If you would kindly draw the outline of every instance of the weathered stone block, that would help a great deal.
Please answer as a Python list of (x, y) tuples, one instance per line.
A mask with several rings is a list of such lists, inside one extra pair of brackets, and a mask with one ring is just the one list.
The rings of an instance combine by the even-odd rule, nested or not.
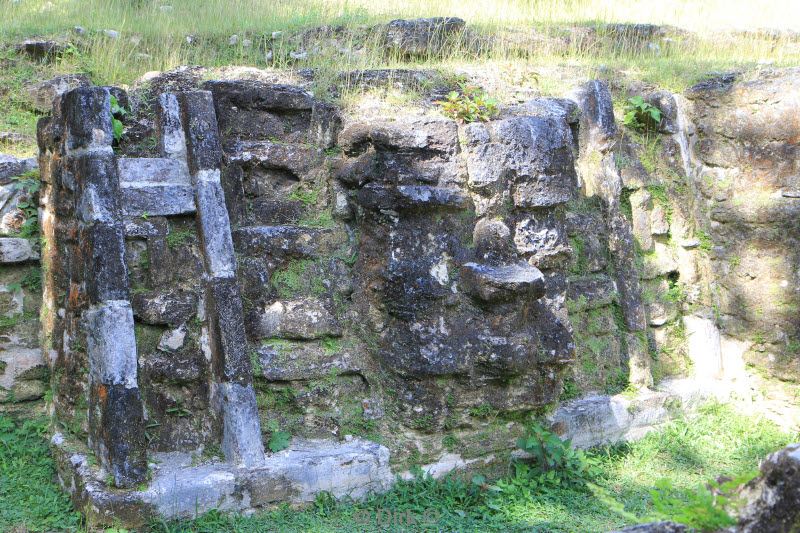
[(255, 394), (252, 384), (229, 383), (216, 383), (214, 393), (221, 404), (219, 411), (222, 416), (223, 427), (222, 448), (227, 460), (233, 463), (251, 467), (261, 465), (264, 460), (264, 450), (262, 441)]
[(236, 262), (228, 215), (225, 205), (224, 192), (217, 176), (217, 181), (198, 181), (195, 185), (195, 196), (203, 255), (207, 273), (212, 276), (228, 277), (236, 274)]
[(91, 303), (100, 303), (107, 300), (127, 300), (129, 296), (127, 272), (124, 255), (124, 237), (121, 224), (111, 225), (97, 223), (90, 226), (85, 226), (80, 229), (80, 247), (85, 275), (87, 295)]
[(212, 360), (212, 366), (216, 379), (225, 382), (231, 381), (243, 384), (249, 383), (252, 379), (248, 348), (244, 327), (242, 303), (236, 278), (210, 278), (206, 284), (206, 312), (208, 317)]
[(611, 149), (615, 143), (618, 131), (614, 116), (613, 103), (608, 87), (602, 80), (592, 80), (584, 84), (569, 97), (576, 102), (581, 111), (580, 128), (580, 143), (582, 152), (595, 150), (605, 152)]
[(467, 263), (461, 266), (461, 285), (466, 292), (484, 302), (499, 302), (517, 299), (527, 300), (541, 298), (545, 293), (545, 282), (544, 277), (538, 269), (525, 263), (512, 265), (497, 266), (481, 265), (474, 263)]
[(162, 157), (170, 158), (184, 162), (186, 157), (186, 139), (181, 116), (180, 104), (176, 95), (171, 93), (163, 93), (158, 96), (156, 107), (156, 119), (155, 124), (157, 135), (158, 148)]
[(514, 241), (517, 251), (532, 263), (543, 269), (547, 269), (560, 266), (569, 258), (571, 251), (565, 228), (563, 212), (552, 210), (539, 210), (532, 214), (521, 217), (516, 224), (514, 235)]
[(137, 363), (136, 340), (134, 334), (133, 313), (129, 302), (117, 300), (107, 302), (91, 307), (83, 313), (84, 328), (91, 379), (95, 384), (110, 385), (120, 385), (129, 389), (137, 387)]
[(604, 275), (581, 278), (574, 278), (569, 280), (567, 297), (570, 301), (571, 310), (579, 311), (593, 309), (606, 306), (611, 305), (618, 296), (615, 284), (612, 279)]
[(60, 99), (60, 112), (64, 119), (67, 145), (67, 150), (72, 150), (93, 148), (110, 150), (113, 139), (110, 104), (110, 97), (108, 89), (100, 87), (81, 87), (67, 92)]
[(261, 338), (276, 337), (305, 340), (310, 340), (332, 336), (336, 337), (342, 335), (342, 330), (338, 321), (321, 301), (310, 299), (301, 300), (284, 302), (278, 301), (268, 306), (260, 315), (257, 330), (253, 333)]
[(54, 78), (30, 85), (25, 89), (33, 106), (37, 111), (44, 112), (50, 112), (53, 108), (53, 103), (56, 98), (70, 90), (79, 87), (87, 87), (91, 85), (89, 78), (82, 74), (61, 75)]
[(468, 200), (467, 195), (458, 189), (424, 186), (413, 186), (403, 185), (395, 187), (372, 183), (359, 190), (357, 197), (359, 204), (368, 209), (385, 210), (426, 210), (447, 208), (456, 209), (466, 207)]
[(156, 325), (179, 325), (185, 322), (197, 312), (197, 294), (193, 292), (187, 292), (175, 290), (141, 293), (137, 293), (132, 296), (132, 306), (136, 317), (145, 323)]
[(78, 195), (76, 209), (79, 220), (87, 224), (100, 223), (111, 226), (121, 220), (121, 210), (119, 200), (119, 177), (114, 154), (108, 150), (102, 153), (85, 153), (70, 159), (69, 168), (71, 175), (75, 177)]
[(547, 207), (565, 203), (573, 197), (577, 187), (577, 183), (572, 152), (572, 134), (566, 122), (552, 118), (530, 117), (514, 117), (487, 124), (471, 124), (465, 130), (467, 150), (468, 183), (473, 190), (484, 196), (489, 195), (496, 197), (490, 203), (489, 209), (501, 209), (502, 192), (512, 189), (514, 205), (521, 207)]
[(217, 120), (212, 95), (209, 91), (191, 91), (182, 93), (180, 99), (182, 115), (181, 119), (185, 129), (189, 170), (194, 178), (201, 170), (217, 170), (221, 167), (222, 159), (222, 150), (219, 137)]
[(0, 263), (19, 263), (38, 260), (39, 254), (28, 239), (18, 238), (6, 238), (0, 238)]
[(256, 256), (298, 258), (317, 256), (318, 244), (322, 237), (328, 231), (318, 229), (289, 226), (254, 226), (235, 229), (233, 235), (237, 250), (244, 254)]
[(90, 405), (95, 406), (89, 410), (89, 421), (95, 453), (106, 471), (113, 477), (115, 486), (123, 488), (131, 487), (145, 480), (147, 473), (147, 465), (143, 411), (139, 388), (129, 388), (124, 385), (108, 385), (100, 383), (91, 383)]

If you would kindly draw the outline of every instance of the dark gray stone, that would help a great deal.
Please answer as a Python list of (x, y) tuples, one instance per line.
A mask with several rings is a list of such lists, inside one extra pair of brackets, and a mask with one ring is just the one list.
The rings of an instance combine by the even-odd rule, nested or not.
[(342, 120), (337, 107), (326, 102), (314, 101), (312, 109), (310, 130), (316, 145), (324, 149), (334, 148), (338, 143), (338, 134), (342, 126)]
[(49, 61), (63, 53), (66, 49), (65, 45), (56, 41), (50, 40), (28, 39), (15, 46), (17, 52), (23, 54), (36, 61)]
[(545, 293), (545, 282), (544, 277), (538, 269), (525, 263), (511, 265), (497, 266), (482, 265), (474, 263), (468, 263), (461, 266), (461, 285), (468, 294), (482, 301), (491, 303), (507, 301), (515, 299), (524, 299), (528, 300), (541, 298)]
[(17, 158), (13, 156), (5, 154), (0, 154), (0, 185), (10, 183), (10, 178), (19, 176), (31, 170), (38, 168), (38, 164), (35, 158)]
[(107, 88), (99, 87), (80, 87), (69, 91), (60, 98), (60, 112), (64, 119), (67, 146), (67, 150), (73, 150), (89, 148), (101, 148), (106, 147), (109, 152), (113, 140), (110, 104), (110, 95)]
[(487, 198), (484, 203), (476, 199), (476, 208), (479, 214), (501, 211), (504, 207), (503, 194), (510, 189), (513, 193), (514, 205), (518, 207), (534, 208), (555, 206), (569, 201), (575, 195), (577, 183), (572, 150), (572, 135), (567, 123), (559, 119), (522, 116), (501, 120), (487, 124), (473, 123), (465, 127), (465, 135), (470, 188), (480, 195)]
[(235, 229), (233, 235), (236, 250), (247, 255), (256, 256), (294, 258), (306, 258), (315, 256), (317, 249), (316, 244), (327, 230), (300, 227), (294, 226), (253, 226)]
[(234, 382), (242, 384), (250, 383), (252, 379), (252, 372), (244, 326), (242, 304), (237, 279), (232, 278), (212, 278), (206, 282), (206, 311), (208, 319), (213, 372), (216, 380), (226, 382)]
[(56, 98), (70, 90), (79, 87), (87, 87), (91, 85), (89, 78), (82, 74), (70, 74), (60, 76), (33, 84), (26, 87), (26, 91), (33, 106), (38, 112), (48, 112), (53, 110), (53, 103)]
[(180, 93), (181, 119), (185, 129), (188, 165), (194, 180), (197, 174), (206, 170), (220, 170), (222, 162), (222, 150), (219, 137), (219, 132), (212, 94), (207, 91), (192, 91)]
[(99, 303), (109, 300), (128, 300), (129, 295), (128, 286), (128, 273), (124, 256), (125, 250), (123, 229), (121, 224), (110, 225), (97, 223), (81, 228), (80, 239), (84, 263), (87, 295), (91, 303)]
[(159, 292), (137, 293), (132, 296), (132, 305), (136, 318), (148, 324), (157, 325), (178, 325), (184, 323), (197, 312), (197, 295), (192, 292), (171, 291)]
[(570, 96), (577, 104), (581, 111), (580, 128), (580, 140), (581, 152), (595, 150), (602, 152), (606, 152), (612, 148), (616, 141), (618, 130), (615, 120), (613, 108), (613, 103), (609, 89), (605, 82), (598, 80), (592, 80), (582, 85)]
[(793, 444), (768, 456), (761, 464), (759, 477), (750, 482), (746, 487), (745, 494), (750, 500), (740, 513), (739, 521), (736, 531), (743, 533), (781, 533), (795, 531), (800, 527), (800, 444)]
[(424, 186), (387, 186), (375, 183), (371, 183), (359, 190), (357, 197), (359, 204), (368, 209), (385, 210), (423, 210), (447, 208), (453, 208), (457, 209), (465, 207), (469, 201), (467, 195), (458, 189)]
[(115, 486), (122, 488), (135, 486), (146, 479), (147, 473), (146, 444), (142, 403), (139, 388), (129, 388), (123, 385), (109, 385), (94, 383), (91, 387), (90, 403), (96, 408), (89, 410), (89, 422), (93, 436), (94, 450), (101, 463), (113, 478)]

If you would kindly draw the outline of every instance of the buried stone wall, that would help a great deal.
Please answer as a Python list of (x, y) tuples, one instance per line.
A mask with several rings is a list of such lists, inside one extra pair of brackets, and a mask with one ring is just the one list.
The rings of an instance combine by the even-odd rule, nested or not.
[(52, 117), (40, 123), (44, 284), (42, 322), (44, 348), (50, 359), (57, 434), (54, 440), (61, 477), (79, 505), (106, 522), (114, 515), (136, 523), (150, 514), (185, 516), (211, 508), (244, 509), (311, 500), (321, 490), (355, 497), (390, 486), (393, 474), (421, 464), (436, 475), (457, 467), (503, 466), (529, 419), (547, 414), (555, 430), (583, 447), (638, 436), (713, 390), (704, 379), (721, 377), (728, 330), (715, 314), (713, 240), (698, 179), (696, 116), (679, 96), (653, 95), (667, 118), (653, 137), (641, 137), (616, 126), (609, 87), (597, 81), (584, 84), (568, 99), (539, 99), (507, 108), (491, 122), (463, 125), (438, 117), (408, 113), (389, 118), (364, 112), (346, 114), (298, 87), (240, 80), (199, 82), (195, 78), (173, 94), (154, 81), (123, 142), (112, 142), (107, 88), (79, 88), (57, 99)]

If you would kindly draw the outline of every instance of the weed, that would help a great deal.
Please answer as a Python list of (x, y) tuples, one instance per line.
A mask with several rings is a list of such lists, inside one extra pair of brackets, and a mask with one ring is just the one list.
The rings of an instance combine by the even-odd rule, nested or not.
[(267, 444), (268, 448), (274, 453), (281, 451), (289, 447), (291, 438), (291, 434), (288, 432), (280, 430), (280, 424), (275, 420), (273, 419), (268, 422), (267, 427), (271, 433), (270, 437)]
[(166, 241), (167, 245), (171, 248), (176, 248), (186, 243), (193, 238), (195, 234), (192, 230), (188, 229), (184, 229), (182, 230), (175, 230), (171, 231), (166, 237)]
[(486, 92), (478, 87), (467, 85), (461, 85), (459, 91), (452, 91), (447, 95), (445, 100), (434, 102), (440, 106), (444, 115), (454, 119), (461, 123), (467, 123), (479, 121), (487, 121), (497, 115), (499, 111), (496, 100), (489, 97)]
[(706, 232), (702, 230), (698, 230), (694, 233), (699, 242), (699, 249), (705, 252), (710, 252), (713, 246), (713, 242), (711, 236)]
[(662, 118), (660, 109), (644, 101), (642, 97), (637, 95), (627, 100), (624, 111), (623, 124), (632, 129), (639, 131), (652, 131), (656, 130)]
[(117, 98), (113, 94), (110, 97), (110, 109), (112, 117), (112, 131), (113, 137), (116, 142), (119, 142), (122, 136), (124, 127), (121, 119), (125, 117), (129, 112), (122, 106), (120, 104)]

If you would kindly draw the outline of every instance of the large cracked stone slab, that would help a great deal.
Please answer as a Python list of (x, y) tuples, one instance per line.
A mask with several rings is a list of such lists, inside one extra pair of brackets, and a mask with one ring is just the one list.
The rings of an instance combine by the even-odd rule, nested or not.
[(535, 208), (550, 207), (567, 202), (575, 195), (577, 184), (572, 148), (572, 132), (565, 121), (550, 117), (519, 116), (493, 122), (488, 124), (472, 123), (465, 128), (464, 133), (466, 144), (468, 183), (471, 189), (488, 200), (483, 202), (474, 198), (478, 215), (492, 209), (501, 209), (503, 192), (512, 190), (514, 206), (525, 208)]

